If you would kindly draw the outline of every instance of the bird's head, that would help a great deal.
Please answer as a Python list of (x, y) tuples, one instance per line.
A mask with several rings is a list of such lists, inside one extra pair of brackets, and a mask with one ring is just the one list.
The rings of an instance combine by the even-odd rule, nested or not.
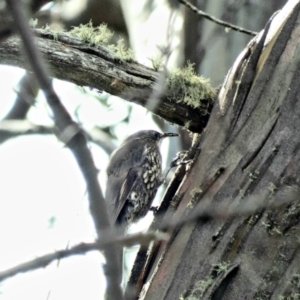
[(161, 133), (154, 130), (141, 130), (129, 136), (124, 142), (125, 143), (138, 139), (142, 140), (144, 139), (149, 141), (156, 142), (159, 144), (161, 140), (167, 137), (171, 137), (178, 136), (178, 134), (174, 133)]

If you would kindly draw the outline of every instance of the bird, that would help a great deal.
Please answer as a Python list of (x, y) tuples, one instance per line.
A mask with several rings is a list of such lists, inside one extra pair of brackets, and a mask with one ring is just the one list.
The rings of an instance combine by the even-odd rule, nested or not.
[(112, 225), (118, 225), (126, 228), (132, 223), (134, 223), (146, 215), (150, 208), (158, 188), (163, 181), (162, 174), (162, 158), (159, 148), (162, 140), (167, 137), (174, 137), (179, 135), (175, 133), (161, 133), (154, 130), (141, 130), (127, 137), (120, 146), (111, 155), (106, 171), (107, 178), (106, 193), (106, 201)]

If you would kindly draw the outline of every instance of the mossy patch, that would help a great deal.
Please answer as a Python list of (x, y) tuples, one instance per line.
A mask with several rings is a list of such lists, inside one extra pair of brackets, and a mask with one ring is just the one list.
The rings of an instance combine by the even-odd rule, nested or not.
[(100, 26), (94, 27), (93, 26), (92, 21), (91, 21), (87, 24), (82, 24), (73, 28), (69, 33), (74, 36), (78, 37), (79, 38), (83, 41), (91, 45), (91, 46), (95, 46), (102, 45), (106, 43), (112, 38), (113, 34), (113, 32), (112, 32), (108, 29), (106, 24), (101, 24)]
[(209, 287), (213, 284), (214, 280), (210, 277), (209, 277), (204, 280), (203, 280), (196, 282), (194, 289), (192, 290), (190, 295), (187, 297), (180, 296), (179, 300), (198, 300), (202, 298)]
[(74, 27), (69, 33), (74, 36), (79, 38), (84, 42), (92, 46), (106, 46), (114, 55), (117, 60), (124, 61), (134, 61), (134, 53), (132, 49), (126, 47), (123, 39), (118, 40), (117, 44), (108, 44), (113, 36), (113, 32), (108, 29), (106, 24), (102, 24), (94, 28), (91, 20), (88, 24), (78, 26)]
[(153, 69), (156, 71), (161, 71), (163, 66), (163, 58), (161, 57), (156, 57), (152, 59), (150, 59), (150, 60), (152, 64)]
[(171, 71), (167, 82), (167, 91), (174, 100), (178, 103), (183, 102), (190, 106), (194, 108), (201, 108), (205, 110), (206, 107), (208, 107), (208, 100), (212, 102), (216, 94), (216, 90), (211, 86), (210, 79), (205, 78), (202, 76), (197, 76), (194, 69), (194, 65), (192, 63), (188, 63), (187, 67), (180, 69), (176, 69)]
[(38, 19), (33, 19), (32, 17), (29, 21), (29, 26), (32, 28), (36, 28), (38, 24)]
[(123, 39), (119, 39), (116, 45), (108, 45), (109, 50), (111, 50), (114, 54), (116, 59), (117, 59), (130, 62), (134, 60), (134, 53), (132, 49), (126, 47)]

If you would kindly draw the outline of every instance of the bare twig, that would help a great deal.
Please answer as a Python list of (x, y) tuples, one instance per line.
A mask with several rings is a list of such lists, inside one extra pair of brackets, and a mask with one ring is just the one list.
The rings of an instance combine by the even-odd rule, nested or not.
[[(46, 126), (38, 125), (34, 124), (27, 120), (9, 119), (5, 119), (2, 121), (0, 121), (0, 144), (4, 143), (9, 139), (21, 136), (27, 135), (44, 135), (55, 134), (55, 128)], [(84, 133), (87, 137), (89, 142), (92, 142), (100, 147), (109, 155), (115, 150), (115, 146), (104, 132), (99, 128), (95, 127), (88, 131), (90, 132), (85, 131)], [(16, 114), (18, 113), (16, 110)]]
[(162, 100), (163, 97), (166, 91), (166, 85), (168, 74), (167, 66), (170, 59), (171, 53), (172, 55), (171, 48), (173, 33), (173, 31), (175, 27), (174, 24), (175, 19), (174, 14), (174, 10), (172, 11), (171, 9), (170, 14), (168, 21), (167, 30), (167, 42), (166, 46), (160, 48), (161, 54), (162, 64), (161, 62), (162, 67), (162, 71), (160, 72), (158, 77), (154, 85), (153, 91), (152, 92), (149, 97), (148, 103), (146, 104), (146, 108), (151, 111), (155, 111), (156, 108)]
[[(66, 143), (74, 155), (86, 182), (90, 207), (90, 211), (94, 221), (98, 237), (100, 237), (104, 228), (110, 228), (110, 223), (105, 203), (97, 177), (98, 172), (94, 164), (92, 156), (87, 146), (87, 142), (83, 133), (75, 122), (71, 118), (65, 108), (61, 103), (53, 88), (51, 80), (48, 75), (41, 56), (35, 43), (30, 29), (24, 13), (24, 6), (17, 0), (6, 0), (7, 5), (10, 10), (14, 20), (15, 26), (19, 32), (24, 44), (24, 51), (35, 75), (44, 93), (48, 103), (52, 111), (55, 124), (58, 129), (61, 140)], [(123, 299), (120, 286), (121, 278), (121, 274), (118, 274), (117, 253), (116, 245), (112, 244), (109, 247), (105, 248), (104, 253), (106, 260), (107, 289), (106, 294), (107, 299)]]
[(32, 124), (32, 123), (26, 120), (5, 120), (0, 122), (0, 143), (1, 145), (3, 143), (9, 139), (25, 135), (31, 135), (40, 134), (42, 135), (53, 134), (54, 132), (53, 128), (39, 125)]
[(105, 248), (109, 245), (116, 243), (116, 242), (123, 246), (129, 247), (138, 244), (144, 245), (148, 245), (152, 241), (165, 240), (168, 238), (167, 234), (157, 232), (139, 233), (130, 235), (123, 237), (114, 237), (114, 233), (111, 231), (110, 238), (104, 239), (98, 242), (90, 243), (81, 243), (67, 249), (57, 251), (38, 257), (26, 262), (6, 270), (0, 272), (0, 282), (18, 274), (27, 272), (46, 267), (47, 266), (54, 261), (57, 260), (76, 255), (81, 255), (86, 253), (90, 251), (101, 249), (105, 250)]
[(17, 96), (13, 106), (6, 116), (3, 118), (6, 119), (21, 120), (25, 118), (31, 106), (35, 101), (36, 96), (37, 97), (39, 89), (39, 86), (34, 75), (35, 74), (29, 73), (31, 72), (26, 72), (24, 76), (21, 79), (18, 85), (18, 87)]
[(31, 271), (48, 266), (52, 262), (56, 260), (68, 257), (74, 255), (85, 254), (86, 252), (99, 249), (97, 243), (82, 243), (68, 249), (62, 250), (57, 251), (53, 253), (47, 254), (16, 266), (6, 270), (0, 272), (0, 282), (18, 274)]
[(255, 36), (259, 33), (257, 32), (251, 31), (227, 22), (223, 21), (212, 16), (211, 15), (200, 10), (196, 7), (187, 1), (185, 0), (177, 0), (181, 3), (186, 6), (194, 12), (194, 13), (216, 23), (217, 24), (224, 26), (233, 30), (236, 31), (250, 35)]

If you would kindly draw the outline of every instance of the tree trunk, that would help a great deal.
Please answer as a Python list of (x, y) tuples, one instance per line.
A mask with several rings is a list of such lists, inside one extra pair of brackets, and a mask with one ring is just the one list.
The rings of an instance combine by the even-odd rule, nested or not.
[[(300, 140), (299, 136), (300, 120), (300, 43), (300, 0), (289, 2), (267, 25), (263, 33), (250, 42), (238, 59), (229, 73), (220, 91), (219, 96), (206, 129), (199, 140), (199, 145), (194, 145), (200, 153), (183, 179), (164, 218), (182, 220), (193, 210), (212, 207), (224, 216), (208, 222), (197, 221), (170, 232), (171, 236), (170, 240), (157, 246), (150, 256), (151, 260), (139, 276), (139, 283), (143, 282), (142, 299), (226, 299), (299, 299), (300, 287), (299, 218), (300, 214), (299, 195), (300, 161)], [(240, 215), (246, 204), (252, 213)], [(180, 203), (174, 208), (179, 198)]]

